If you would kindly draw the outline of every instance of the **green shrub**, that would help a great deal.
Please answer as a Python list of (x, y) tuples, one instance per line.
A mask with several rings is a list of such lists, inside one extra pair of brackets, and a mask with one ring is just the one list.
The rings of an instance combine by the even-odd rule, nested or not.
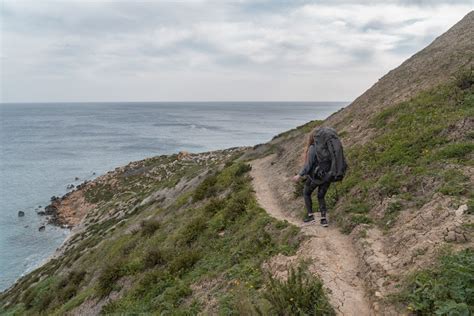
[(183, 308), (179, 311), (175, 311), (176, 308), (180, 307), (185, 298), (189, 296), (192, 292), (189, 286), (183, 282), (177, 281), (174, 285), (166, 288), (161, 295), (154, 299), (154, 307), (159, 311), (161, 315), (165, 314), (182, 315), (186, 315)]
[(117, 263), (112, 263), (105, 266), (102, 271), (98, 279), (97, 290), (99, 297), (104, 297), (108, 295), (115, 287), (117, 281), (121, 278), (123, 273), (121, 268), (123, 264), (121, 261)]
[(466, 158), (466, 157), (474, 152), (474, 145), (472, 142), (466, 143), (452, 143), (445, 146), (437, 153), (438, 157), (445, 159), (450, 159), (454, 158), (459, 159), (461, 160)]
[(354, 214), (351, 216), (351, 220), (354, 225), (363, 224), (368, 224), (372, 223), (372, 219), (369, 217), (363, 214)]
[(396, 194), (398, 194), (400, 189), (401, 184), (400, 182), (399, 175), (398, 175), (393, 172), (388, 172), (381, 176), (377, 182), (376, 187), (382, 196), (390, 196)]
[(449, 169), (444, 172), (442, 179), (444, 181), (438, 191), (446, 195), (457, 196), (462, 195), (468, 191), (469, 182), (469, 178), (461, 172), (453, 169)]
[(420, 271), (411, 276), (399, 297), (400, 301), (408, 304), (408, 309), (413, 311), (418, 315), (471, 315), (474, 311), (474, 250), (470, 249), (466, 249), (455, 254), (448, 254), (441, 257), (437, 265), (433, 268)]
[(185, 249), (180, 253), (176, 253), (172, 260), (169, 264), (169, 269), (172, 274), (178, 274), (178, 275), (183, 273), (194, 266), (201, 258), (199, 251), (194, 249)]
[(399, 201), (395, 201), (390, 203), (389, 203), (385, 211), (383, 218), (383, 226), (386, 228), (392, 227), (395, 222), (395, 220), (397, 217), (403, 206), (401, 202)]
[(54, 294), (50, 291), (46, 292), (42, 292), (38, 295), (37, 300), (37, 309), (41, 312), (46, 311), (49, 306), (52, 302), (54, 298)]
[(224, 209), (224, 216), (225, 220), (230, 221), (234, 220), (241, 215), (246, 212), (251, 196), (251, 193), (246, 190), (244, 190), (234, 194), (228, 201), (226, 206)]
[(270, 302), (272, 314), (279, 315), (336, 315), (328, 300), (323, 288), (322, 282), (310, 273), (301, 265), (296, 268), (290, 268), (288, 272), (288, 276), (287, 280), (280, 280), (270, 275), (268, 278), (267, 286), (264, 291), (263, 297)]
[(146, 252), (144, 257), (143, 259), (143, 263), (145, 268), (152, 268), (158, 265), (162, 265), (166, 263), (165, 257), (163, 253), (160, 249), (151, 249)]
[(126, 256), (132, 253), (133, 250), (137, 247), (138, 241), (134, 239), (131, 240), (124, 244), (120, 251), (122, 255)]
[(160, 228), (160, 224), (159, 221), (155, 220), (145, 220), (147, 221), (142, 221), (140, 227), (141, 225), (141, 232), (142, 236), (144, 236), (148, 237), (152, 236), (155, 232), (157, 230)]
[(370, 209), (370, 205), (365, 201), (364, 200), (354, 199), (348, 204), (344, 207), (345, 212), (350, 213), (363, 214), (368, 213)]
[(59, 302), (62, 303), (66, 302), (75, 296), (87, 272), (80, 270), (82, 271), (72, 271), (66, 276), (61, 279), (56, 286), (53, 291), (55, 292)]
[(295, 183), (294, 182), (293, 189), (293, 196), (295, 199), (303, 196), (303, 192), (305, 183), (305, 181), (299, 181)]
[(194, 202), (202, 200), (215, 194), (217, 190), (216, 186), (217, 180), (217, 176), (218, 175), (214, 174), (209, 176), (205, 179), (198, 186), (195, 190), (192, 197)]
[(467, 203), (468, 208), (466, 213), (469, 214), (474, 214), (474, 199), (472, 198), (470, 198)]
[(469, 89), (474, 83), (474, 71), (471, 66), (471, 69), (466, 69), (462, 71), (461, 71), (455, 76), (456, 80), (456, 83), (457, 87), (463, 90)]
[(192, 219), (181, 229), (178, 232), (177, 237), (178, 241), (189, 245), (195, 241), (207, 227), (207, 221), (204, 217), (200, 216)]
[(234, 175), (235, 177), (239, 177), (250, 171), (251, 171), (252, 168), (250, 164), (240, 163), (237, 164), (237, 168), (235, 171)]
[(208, 215), (213, 215), (223, 208), (225, 205), (225, 201), (222, 199), (215, 198), (211, 198), (204, 208), (205, 213)]

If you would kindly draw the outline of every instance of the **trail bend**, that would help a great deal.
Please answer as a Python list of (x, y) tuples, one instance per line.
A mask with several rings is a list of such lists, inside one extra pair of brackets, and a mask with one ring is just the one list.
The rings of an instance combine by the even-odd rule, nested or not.
[[(342, 234), (333, 226), (326, 228), (319, 226), (319, 223), (311, 224), (303, 224), (301, 220), (296, 218), (285, 212), (285, 208), (272, 188), (274, 183), (290, 182), (284, 175), (275, 171), (271, 163), (275, 156), (271, 155), (251, 162), (252, 167), (251, 174), (256, 197), (259, 204), (273, 217), (280, 220), (285, 220), (294, 225), (300, 227), (303, 233), (309, 237), (299, 248), (296, 258), (301, 259), (309, 259), (312, 263), (310, 268), (311, 272), (317, 274), (323, 282), (325, 287), (329, 289), (328, 296), (338, 315), (375, 315), (371, 309), (366, 293), (363, 280), (358, 268), (358, 260), (350, 238)], [(293, 186), (288, 183), (289, 191)]]

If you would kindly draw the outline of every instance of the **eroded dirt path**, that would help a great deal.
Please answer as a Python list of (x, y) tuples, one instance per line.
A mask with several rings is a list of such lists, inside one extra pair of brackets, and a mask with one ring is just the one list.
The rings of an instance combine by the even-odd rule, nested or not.
[[(358, 260), (350, 238), (342, 234), (333, 226), (326, 228), (322, 227), (318, 224), (303, 225), (300, 219), (294, 217), (287, 213), (272, 187), (274, 181), (282, 183), (290, 181), (285, 176), (272, 171), (271, 162), (274, 156), (267, 156), (253, 161), (251, 174), (258, 202), (270, 215), (280, 220), (285, 220), (301, 228), (304, 234), (310, 237), (298, 250), (296, 258), (278, 256), (277, 260), (284, 268), (284, 260), (289, 263), (297, 259), (310, 259), (312, 263), (311, 271), (319, 276), (329, 290), (329, 298), (339, 315), (373, 315), (361, 277), (358, 272)], [(292, 187), (290, 182), (287, 187)]]

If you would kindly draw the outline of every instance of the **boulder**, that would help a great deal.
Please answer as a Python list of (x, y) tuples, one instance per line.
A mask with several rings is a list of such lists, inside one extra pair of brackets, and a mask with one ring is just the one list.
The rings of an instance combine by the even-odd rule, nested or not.
[(41, 226), (37, 229), (41, 232), (45, 230), (45, 225), (41, 225)]
[(22, 211), (19, 211), (18, 213), (18, 217), (24, 217), (25, 215), (26, 214)]
[(190, 156), (190, 153), (186, 151), (180, 151), (177, 156), (177, 159), (180, 160), (187, 158)]
[(55, 206), (53, 205), (49, 205), (45, 207), (45, 215), (51, 215), (55, 214), (57, 210)]

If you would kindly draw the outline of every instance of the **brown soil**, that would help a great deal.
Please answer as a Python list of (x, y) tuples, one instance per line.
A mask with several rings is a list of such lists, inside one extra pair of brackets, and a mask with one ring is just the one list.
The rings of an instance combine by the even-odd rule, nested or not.
[(284, 211), (283, 206), (276, 196), (271, 184), (275, 182), (286, 183), (291, 187), (289, 181), (283, 174), (274, 172), (271, 163), (273, 155), (252, 162), (252, 169), (251, 173), (258, 202), (270, 215), (280, 220), (285, 220), (301, 228), (303, 233), (309, 237), (302, 245), (298, 251), (296, 257), (285, 257), (281, 255), (274, 258), (268, 265), (276, 269), (275, 273), (280, 272), (297, 259), (310, 259), (312, 263), (310, 270), (318, 275), (329, 290), (328, 293), (332, 304), (340, 315), (369, 315), (373, 314), (371, 307), (364, 288), (364, 283), (358, 272), (359, 261), (350, 237), (343, 235), (334, 227), (325, 228), (315, 224), (305, 225), (298, 219)]

